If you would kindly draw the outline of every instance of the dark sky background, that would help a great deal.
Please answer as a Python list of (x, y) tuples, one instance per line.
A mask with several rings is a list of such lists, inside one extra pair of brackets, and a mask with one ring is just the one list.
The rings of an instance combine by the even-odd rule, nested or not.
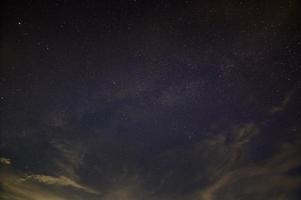
[(155, 1), (134, 0), (130, 1), (73, 1), (69, 0), (37, 1), (11, 1), (1, 2), (1, 81), (0, 186), (0, 199), (7, 200), (217, 200), (300, 200), (301, 176), (301, 102), (301, 8), (298, 0), (228, 1)]

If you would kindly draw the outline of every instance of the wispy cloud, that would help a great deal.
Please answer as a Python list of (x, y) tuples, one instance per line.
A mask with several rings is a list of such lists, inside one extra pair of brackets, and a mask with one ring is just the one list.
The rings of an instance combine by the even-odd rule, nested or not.
[(54, 140), (56, 141), (52, 141), (52, 145), (56, 151), (56, 154), (50, 160), (50, 161), (57, 170), (57, 176), (64, 176), (68, 177), (72, 179), (77, 179), (78, 177), (76, 171), (83, 163), (83, 158), (85, 154), (85, 148), (83, 144), (74, 142), (64, 142), (58, 141)]
[[(95, 195), (97, 196), (101, 193), (81, 183), (76, 170), (82, 163), (82, 159), (84, 152), (82, 146), (69, 143), (61, 143), (56, 140), (53, 144), (55, 151), (50, 154), (53, 156), (43, 162), (48, 162), (50, 175), (48, 174), (36, 174), (33, 172), (29, 173), (25, 171), (20, 171), (15, 169), (15, 166), (11, 165), (11, 159), (0, 157), (1, 165), (8, 165), (8, 167), (0, 169), (0, 181), (2, 188), (0, 195), (4, 200), (19, 200), (23, 199), (32, 200), (38, 200), (42, 199), (47, 200), (63, 200), (70, 199), (70, 195), (75, 192), (81, 195)], [(74, 198), (71, 199), (78, 199), (78, 197)], [(71, 189), (74, 192), (70, 192)]]
[[(253, 164), (237, 168), (229, 168), (212, 184), (205, 189), (201, 190), (197, 197), (201, 200), (218, 200), (222, 195), (224, 199), (237, 199), (238, 196), (247, 196), (256, 195), (262, 199), (278, 197), (287, 197), (292, 194), (292, 191), (296, 190), (301, 184), (301, 176), (292, 176), (288, 174), (289, 171), (295, 169), (301, 165), (301, 160), (299, 159), (300, 151), (298, 147), (301, 143), (300, 141), (293, 144), (286, 144), (270, 159), (264, 162), (256, 164)], [(245, 199), (252, 199), (252, 197), (249, 198), (245, 197)], [(236, 191), (231, 194), (232, 190)]]
[[(71, 198), (74, 199), (80, 199), (86, 195), (91, 195), (98, 196), (100, 193), (94, 190), (66, 177), (55, 177), (44, 175), (27, 175), (23, 173), (14, 170), (10, 168), (11, 169), (0, 170), (1, 189), (0, 192), (1, 199), (6, 200), (42, 200), (66, 200)], [(76, 190), (78, 192), (73, 192)]]
[(273, 107), (268, 111), (271, 113), (273, 113), (282, 112), (286, 110), (288, 106), (291, 101), (291, 100), (300, 88), (301, 82), (297, 83), (295, 87), (290, 91), (289, 91), (280, 103), (279, 105)]
[(21, 180), (21, 176), (11, 171), (9, 172), (7, 171), (3, 172), (3, 170), (0, 174), (2, 189), (2, 191), (0, 191), (0, 196), (5, 200), (25, 200), (23, 199), (32, 200), (66, 200), (66, 199), (63, 194), (48, 191), (42, 187), (34, 183), (30, 182), (25, 183), (19, 180)]
[(64, 186), (72, 187), (76, 189), (77, 189), (90, 193), (98, 194), (99, 192), (96, 191), (80, 184), (71, 179), (64, 176), (56, 177), (44, 175), (39, 175), (34, 174), (36, 175), (29, 175), (24, 179), (21, 180), (27, 181), (30, 180), (49, 185)]
[(270, 113), (282, 112), (283, 111), (286, 109), (291, 99), (293, 93), (291, 91), (290, 94), (289, 92), (281, 102), (279, 105), (275, 106), (270, 109)]
[(9, 158), (1, 157), (0, 158), (0, 164), (3, 165), (10, 165), (11, 164), (11, 160)]

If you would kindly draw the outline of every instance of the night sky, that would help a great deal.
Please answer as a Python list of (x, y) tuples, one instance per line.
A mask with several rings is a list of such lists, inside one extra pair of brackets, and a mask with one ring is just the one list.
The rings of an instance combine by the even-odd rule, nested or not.
[(1, 90), (0, 175), (0, 200), (7, 200), (273, 200), (297, 200), (301, 198), (301, 9), (299, 0), (223, 1), (173, 1), (113, 0), (107, 1), (43, 0), (10, 1), (2, 2), (0, 33)]

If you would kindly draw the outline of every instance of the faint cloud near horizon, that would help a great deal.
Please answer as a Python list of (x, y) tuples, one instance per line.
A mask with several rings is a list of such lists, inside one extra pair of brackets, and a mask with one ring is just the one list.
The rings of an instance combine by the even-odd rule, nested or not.
[(10, 165), (11, 164), (11, 160), (9, 158), (1, 157), (0, 158), (0, 164), (3, 165)]

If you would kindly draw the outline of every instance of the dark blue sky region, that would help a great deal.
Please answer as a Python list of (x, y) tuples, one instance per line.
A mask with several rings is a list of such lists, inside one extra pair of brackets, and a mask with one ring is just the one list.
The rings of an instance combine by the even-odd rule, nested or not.
[(1, 12), (1, 81), (0, 184), (0, 199), (7, 200), (163, 200), (263, 200), (269, 199), (286, 200), (300, 200), (301, 94), (301, 55), (300, 4), (297, 0), (283, 1), (147, 1), (140, 0), (124, 1), (81, 1), (57, 0), (53, 1), (4, 1)]

